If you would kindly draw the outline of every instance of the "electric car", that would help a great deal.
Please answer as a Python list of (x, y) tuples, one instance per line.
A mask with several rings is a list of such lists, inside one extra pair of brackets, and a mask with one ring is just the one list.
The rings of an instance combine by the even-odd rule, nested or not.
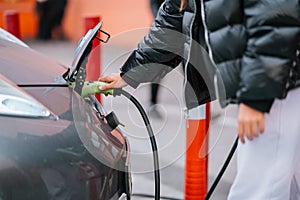
[(96, 36), (101, 26), (101, 22), (95, 28), (90, 30), (79, 45), (72, 66), (68, 67), (63, 66), (30, 48), (24, 43), (0, 28), (0, 200), (95, 200), (101, 200), (130, 199), (131, 187), (131, 178), (129, 170), (130, 165), (129, 156), (130, 148), (127, 139), (118, 128), (118, 121), (114, 113), (107, 114), (93, 93), (83, 97), (79, 91), (84, 91), (80, 84), (83, 76), (82, 68), (86, 63), (92, 41)]

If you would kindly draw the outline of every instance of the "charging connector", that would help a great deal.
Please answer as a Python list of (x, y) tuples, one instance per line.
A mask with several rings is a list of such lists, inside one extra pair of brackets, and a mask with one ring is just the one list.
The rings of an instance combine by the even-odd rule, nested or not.
[[(114, 89), (104, 90), (100, 90), (99, 87), (104, 85), (108, 83), (103, 82), (93, 81), (85, 81), (82, 86), (81, 94), (80, 95), (84, 98), (88, 96), (89, 95), (97, 94), (112, 95), (114, 96)], [(75, 89), (75, 82), (73, 82), (69, 84), (69, 88), (70, 87), (74, 89)]]

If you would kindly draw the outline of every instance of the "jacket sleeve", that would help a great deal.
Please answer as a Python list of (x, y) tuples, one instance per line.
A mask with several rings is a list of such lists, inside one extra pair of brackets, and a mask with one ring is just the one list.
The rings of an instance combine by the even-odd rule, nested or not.
[(161, 78), (172, 69), (176, 67), (181, 61), (181, 56), (183, 49), (183, 44), (184, 38), (182, 34), (182, 15), (179, 10), (180, 4), (180, 0), (165, 0), (165, 1), (159, 10), (155, 20), (147, 34), (138, 45), (137, 49), (133, 51), (127, 60), (121, 68), (121, 76), (130, 86), (137, 87), (139, 83), (154, 81)]
[(284, 98), (286, 95), (292, 70), (292, 64), (296, 59), (296, 52), (299, 47), (300, 37), (300, 33), (299, 4), (297, 0), (289, 0), (285, 1), (273, 0), (256, 0), (252, 1), (244, 1), (245, 26), (247, 30), (248, 36), (247, 48), (243, 56), (240, 76), (241, 80), (237, 94), (239, 101), (259, 110), (265, 112), (269, 112), (274, 99), (277, 98)]

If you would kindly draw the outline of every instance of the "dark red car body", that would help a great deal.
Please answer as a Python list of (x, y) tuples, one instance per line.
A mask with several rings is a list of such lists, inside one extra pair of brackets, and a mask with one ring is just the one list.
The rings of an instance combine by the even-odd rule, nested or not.
[[(67, 68), (31, 49), (17, 42), (13, 42), (0, 37), (0, 79), (4, 85), (0, 85), (0, 93), (3, 97), (0, 103), (3, 107), (8, 105), (4, 99), (8, 98), (1, 88), (6, 85), (35, 100), (49, 112), (46, 116), (28, 116), (16, 113), (1, 113), (0, 105), (0, 200), (45, 200), (49, 199), (68, 200), (90, 200), (119, 199), (122, 195), (129, 200), (130, 186), (130, 176), (128, 172), (129, 158), (129, 145), (124, 135), (116, 128), (111, 128), (105, 118), (105, 114), (100, 111), (90, 99), (83, 99), (72, 88), (63, 86), (62, 74), (66, 72)], [(18, 105), (12, 108), (18, 110)]]

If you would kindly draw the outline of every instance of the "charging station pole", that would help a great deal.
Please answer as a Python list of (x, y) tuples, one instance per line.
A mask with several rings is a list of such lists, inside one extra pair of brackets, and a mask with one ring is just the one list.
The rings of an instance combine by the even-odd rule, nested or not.
[[(96, 39), (93, 40), (92, 49), (92, 53), (91, 51), (92, 56), (89, 57), (88, 62), (86, 68), (86, 80), (91, 81), (97, 81), (101, 73), (101, 50), (100, 41)], [(86, 33), (100, 22), (100, 17), (98, 16), (84, 16), (83, 19), (84, 34), (86, 34)], [(101, 102), (101, 95), (99, 94), (97, 94), (95, 95), (99, 102)]]
[(208, 132), (210, 120), (210, 103), (195, 108), (188, 111), (187, 123), (186, 132), (186, 148), (185, 177), (184, 196), (184, 200), (200, 200), (205, 198), (208, 186)]

